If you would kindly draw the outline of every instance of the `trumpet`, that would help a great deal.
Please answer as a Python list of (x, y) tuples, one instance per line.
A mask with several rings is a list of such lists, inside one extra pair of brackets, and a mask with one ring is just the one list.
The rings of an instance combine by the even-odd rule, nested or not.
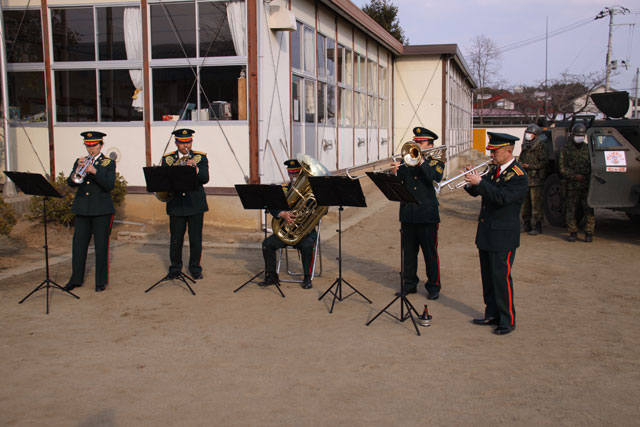
[(77, 168), (75, 172), (72, 174), (71, 179), (75, 184), (81, 184), (84, 180), (86, 176), (86, 169), (94, 163), (96, 158), (90, 155), (85, 157), (85, 161), (83, 165)]
[[(187, 154), (179, 158), (176, 162), (171, 165), (173, 166), (190, 166), (186, 163), (194, 156), (191, 150)], [(160, 201), (164, 203), (168, 202), (169, 200), (173, 198), (173, 194), (169, 192), (155, 192), (155, 197)], [(191, 166), (194, 167), (196, 166)]]
[(493, 160), (488, 160), (468, 170), (467, 170), (460, 174), (443, 182), (433, 181), (433, 185), (437, 194), (440, 194), (441, 191), (445, 186), (452, 190), (458, 189), (463, 187), (467, 184), (464, 180), (460, 182), (455, 185), (452, 185), (453, 182), (466, 175), (483, 167), (487, 168), (479, 174), (482, 176), (488, 173), (489, 169), (489, 165)]
[[(400, 161), (402, 165), (414, 166), (418, 165), (423, 158), (431, 158), (443, 160), (446, 155), (446, 146), (433, 147), (425, 149), (421, 149), (419, 145), (413, 141), (409, 141), (402, 145), (400, 154), (397, 154), (388, 158), (376, 161), (363, 165), (347, 169), (345, 173), (351, 180), (357, 180), (367, 175), (365, 174), (356, 176), (352, 176), (353, 170), (369, 170), (373, 172), (386, 172), (395, 168), (389, 163)], [(384, 168), (379, 169), (380, 166), (388, 166)]]

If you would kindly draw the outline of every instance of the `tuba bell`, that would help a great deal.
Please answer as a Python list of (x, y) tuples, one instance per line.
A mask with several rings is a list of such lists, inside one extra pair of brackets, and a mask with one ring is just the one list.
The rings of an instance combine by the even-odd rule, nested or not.
[(275, 235), (283, 242), (290, 246), (294, 246), (316, 226), (320, 220), (328, 211), (328, 207), (324, 206), (318, 206), (316, 199), (312, 192), (308, 177), (313, 176), (326, 176), (330, 174), (329, 170), (318, 161), (307, 155), (301, 153), (296, 156), (301, 166), (301, 170), (300, 174), (287, 193), (286, 198), (291, 211), (295, 216), (295, 220), (291, 223), (287, 223), (283, 218), (272, 218), (272, 229)]

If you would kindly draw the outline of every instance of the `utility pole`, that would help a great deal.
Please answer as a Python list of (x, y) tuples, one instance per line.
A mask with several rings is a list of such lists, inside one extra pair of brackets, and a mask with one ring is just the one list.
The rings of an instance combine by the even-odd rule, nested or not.
[(616, 14), (625, 14), (630, 12), (630, 10), (626, 8), (619, 6), (614, 6), (612, 7), (606, 7), (594, 18), (595, 20), (603, 18), (608, 15), (609, 17), (609, 27), (608, 42), (606, 60), (606, 65), (605, 92), (609, 92), (610, 80), (610, 75), (612, 67), (611, 54), (612, 56), (612, 50), (613, 20), (613, 16)]
[(635, 114), (634, 114), (633, 118), (637, 119), (640, 118), (638, 114), (638, 91), (640, 76), (640, 67), (638, 67), (636, 72), (635, 83), (635, 87), (634, 106), (634, 110)]

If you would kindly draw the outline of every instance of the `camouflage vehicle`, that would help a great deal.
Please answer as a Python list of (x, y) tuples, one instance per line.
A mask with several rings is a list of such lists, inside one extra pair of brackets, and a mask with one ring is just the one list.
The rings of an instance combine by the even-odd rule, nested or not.
[(627, 92), (609, 92), (611, 93), (592, 94), (591, 97), (598, 109), (608, 117), (603, 120), (577, 118), (571, 121), (558, 122), (554, 127), (544, 128), (550, 163), (549, 173), (544, 186), (545, 216), (551, 225), (562, 227), (565, 223), (565, 191), (559, 171), (558, 163), (561, 149), (567, 142), (571, 127), (578, 121), (583, 121), (587, 128), (587, 140), (590, 150), (591, 170), (588, 203), (592, 208), (606, 208), (625, 212), (633, 222), (640, 222), (640, 119), (629, 119), (621, 118), (628, 112), (629, 96)]

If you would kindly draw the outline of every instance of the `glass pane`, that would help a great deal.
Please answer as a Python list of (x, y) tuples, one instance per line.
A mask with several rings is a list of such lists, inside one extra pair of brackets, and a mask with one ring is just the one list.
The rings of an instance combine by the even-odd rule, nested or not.
[[(132, 78), (129, 70), (103, 70), (99, 72), (100, 84), (101, 121), (141, 121), (143, 117), (142, 111), (138, 111), (132, 107), (132, 97), (135, 93), (136, 89), (132, 82)], [(141, 70), (131, 70), (135, 72), (141, 72)]]
[(353, 93), (351, 90), (339, 88), (340, 97), (341, 105), (339, 106), (340, 122), (343, 126), (349, 127), (353, 126), (353, 119), (352, 121), (353, 113), (352, 109), (353, 101)]
[(317, 50), (318, 72), (318, 78), (325, 78), (325, 43), (326, 39), (324, 35), (318, 34), (317, 39)]
[(337, 54), (337, 78), (339, 83), (345, 83), (344, 68), (344, 52), (345, 48), (342, 45), (338, 45)]
[(292, 117), (294, 122), (300, 122), (301, 112), (300, 114), (301, 102), (301, 78), (294, 76), (292, 78)]
[[(201, 120), (238, 120), (238, 85), (246, 84), (246, 79), (238, 80), (243, 69), (243, 66), (225, 66), (223, 67), (202, 67), (200, 73), (200, 79), (203, 92), (200, 99), (201, 107), (199, 118)], [(246, 104), (244, 107), (246, 112)]]
[[(74, 8), (72, 9), (52, 9), (51, 14), (53, 51), (54, 61), (95, 61), (95, 44), (94, 35), (93, 12), (93, 8)], [(95, 86), (95, 76), (93, 80)]]
[(55, 78), (56, 118), (58, 122), (97, 122), (97, 116), (96, 74), (94, 70), (79, 70), (75, 71), (54, 71)]
[(318, 93), (317, 97), (318, 101), (317, 107), (318, 115), (318, 123), (326, 123), (325, 109), (325, 89), (327, 85), (321, 82), (318, 82), (317, 89), (318, 89)]
[(363, 93), (359, 93), (357, 94), (358, 102), (358, 127), (366, 127), (366, 95)]
[(40, 71), (34, 72), (11, 72), (7, 73), (8, 81), (9, 115), (9, 120), (42, 121), (46, 121), (46, 101), (44, 72)]
[(361, 56), (356, 54), (354, 58), (354, 86), (357, 91), (361, 88), (360, 75), (360, 67), (361, 59), (363, 58), (359, 57)]
[(170, 121), (177, 120), (181, 117), (185, 120), (191, 120), (191, 113), (196, 109), (197, 95), (197, 87), (195, 83), (195, 75), (191, 68), (186, 67), (182, 68), (156, 68), (152, 70), (153, 88), (153, 120), (160, 121)]
[(369, 83), (368, 84), (368, 88), (369, 92), (376, 94), (377, 92), (377, 65), (373, 62), (369, 61), (368, 64), (368, 79)]
[(315, 105), (315, 91), (314, 82), (305, 80), (305, 123), (315, 123)]
[(3, 13), (6, 36), (5, 41), (7, 61), (20, 63), (27, 62), (43, 62), (43, 50), (40, 10), (5, 10)]
[(335, 83), (335, 41), (328, 38), (327, 41), (327, 47), (326, 52), (327, 58), (327, 78), (329, 83)]
[[(199, 2), (200, 47), (199, 51), (200, 57), (229, 56), (235, 56), (241, 54), (246, 55), (245, 51), (244, 40), (239, 48), (239, 54), (235, 49), (230, 29), (225, 2)], [(246, 23), (242, 23), (242, 28), (246, 28)]]
[(331, 124), (336, 124), (336, 85), (328, 85), (327, 90), (327, 112), (328, 122)]
[(611, 135), (598, 135), (594, 137), (595, 143), (595, 149), (602, 149), (614, 147), (620, 147), (623, 145), (618, 141), (617, 141), (615, 137)]
[(309, 73), (315, 74), (315, 55), (314, 30), (308, 27), (304, 26), (303, 54), (304, 56), (304, 70)]
[(181, 47), (181, 42), (188, 57), (196, 57), (195, 5), (191, 2), (187, 3), (170, 3), (154, 4), (150, 5), (151, 23), (151, 32), (152, 58), (184, 58), (185, 56)]
[(382, 97), (387, 97), (388, 95), (387, 78), (387, 69), (381, 66), (380, 67), (379, 73), (380, 85), (380, 92)]
[(345, 68), (345, 83), (348, 85), (352, 85), (353, 68), (352, 59), (352, 53), (349, 49), (345, 50), (345, 58), (344, 62)]
[[(125, 7), (109, 7), (107, 8), (97, 8), (98, 32), (98, 42), (99, 60), (127, 60), (127, 55), (125, 46), (123, 16)], [(140, 29), (141, 22), (138, 27), (132, 30)]]
[(300, 41), (301, 33), (300, 28), (301, 30), (301, 24), (297, 21), (297, 30), (291, 33), (291, 64), (292, 68), (297, 69), (301, 69), (301, 59), (300, 54), (301, 56)]

